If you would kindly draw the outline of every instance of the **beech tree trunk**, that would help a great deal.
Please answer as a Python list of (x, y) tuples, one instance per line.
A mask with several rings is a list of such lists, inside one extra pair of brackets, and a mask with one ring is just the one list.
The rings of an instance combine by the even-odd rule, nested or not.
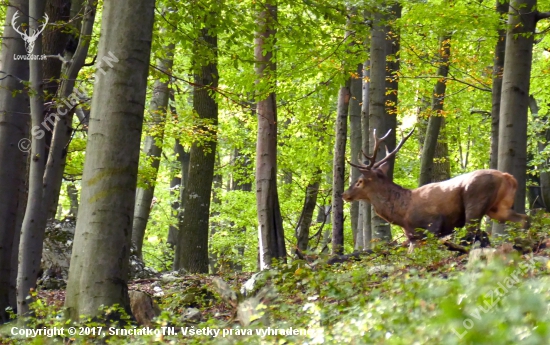
[[(167, 243), (175, 247), (177, 243), (179, 225), (181, 221), (182, 211), (183, 207), (184, 193), (187, 187), (189, 168), (189, 152), (185, 150), (178, 139), (175, 140), (174, 151), (178, 165), (177, 169), (180, 176), (176, 176), (174, 172), (174, 176), (171, 180), (170, 185), (170, 195), (171, 200), (176, 200), (171, 203), (172, 209), (172, 215), (176, 220), (176, 226), (170, 225), (168, 234)], [(175, 113), (175, 109), (173, 109), (173, 113)]]
[(143, 121), (152, 36), (155, 1), (112, 0), (104, 2), (101, 32), (97, 56), (105, 56), (110, 52), (121, 61), (103, 73), (98, 73), (91, 106), (91, 114), (86, 156), (82, 180), (81, 203), (75, 233), (65, 303), (68, 316), (75, 321), (82, 315), (98, 315), (98, 307), (118, 304), (130, 313), (127, 283), (129, 270), (129, 258), (131, 243), (132, 219), (134, 211), (141, 133)]
[(297, 246), (302, 252), (309, 249), (309, 243), (310, 229), (313, 217), (313, 214), (315, 210), (320, 183), (319, 179), (320, 175), (320, 170), (319, 172), (319, 176), (315, 177), (313, 182), (309, 183), (306, 189), (306, 194), (302, 211), (298, 224), (295, 235), (297, 240)]
[[(243, 152), (239, 149), (234, 149), (234, 156), (235, 162), (239, 162), (242, 168), (245, 172), (245, 176), (251, 176), (253, 173), (252, 168), (253, 170), (251, 159), (247, 154)], [(249, 179), (245, 179), (237, 178), (233, 177), (233, 180), (231, 184), (233, 190), (239, 190), (247, 192), (252, 192), (252, 183)], [(244, 256), (245, 246), (240, 243), (237, 247), (238, 252), (241, 257)], [(238, 263), (234, 265), (234, 271), (242, 271), (242, 264)], [(246, 234), (247, 229), (245, 225), (239, 230)], [(256, 116), (256, 112), (255, 108), (252, 108), (251, 114)]]
[[(491, 126), (491, 140), (490, 163), (490, 169), (497, 169), (498, 165), (498, 154), (499, 122), (502, 87), (502, 80), (505, 56), (506, 38), (506, 29), (504, 25), (497, 30), (498, 40), (496, 44), (493, 59), (492, 91)], [(509, 5), (509, 1), (496, 0), (496, 10), (500, 18), (504, 21), (504, 16), (508, 13)]]
[[(529, 96), (530, 78), (532, 62), (532, 53), (534, 33), (539, 13), (536, 9), (537, 0), (511, 0), (506, 41), (506, 56), (504, 63), (499, 127), (498, 154), (498, 170), (510, 173), (516, 178), (518, 184), (513, 209), (519, 213), (525, 213), (527, 152), (527, 123)], [(493, 227), (493, 234), (502, 234), (505, 228), (498, 224)]]
[[(370, 64), (370, 60), (367, 60), (364, 65), (363, 73), (362, 90), (363, 93), (362, 98), (363, 99), (361, 107), (361, 119), (362, 141), (361, 148), (364, 153), (369, 152), (370, 135), (369, 118), (369, 102), (370, 104), (369, 96)], [(372, 233), (371, 224), (371, 204), (365, 201), (359, 201), (360, 209), (361, 229), (362, 235), (360, 236), (362, 239), (362, 244), (358, 239), (356, 249), (361, 250), (361, 246), (363, 250), (371, 248)]]
[(217, 51), (217, 35), (212, 33), (212, 27), (206, 27), (201, 30), (200, 41), (210, 49), (207, 57), (200, 57), (197, 50), (194, 57), (196, 63), (201, 63), (201, 58), (204, 64), (195, 74), (195, 84), (193, 96), (193, 105), (199, 119), (209, 121), (207, 125), (201, 129), (210, 136), (206, 140), (196, 141), (191, 145), (189, 164), (189, 174), (182, 219), (179, 230), (174, 265), (175, 269), (184, 269), (192, 273), (208, 273), (209, 266), (208, 249), (210, 209), (217, 139), (218, 106), (212, 94), (212, 90), (218, 88)]
[[(540, 177), (539, 181), (540, 191), (540, 195), (536, 195), (541, 199), (530, 201), (529, 204), (532, 205), (533, 201), (544, 206), (547, 212), (550, 210), (550, 173), (547, 171), (549, 167), (548, 159), (539, 166)], [(550, 129), (546, 128), (537, 134), (537, 148), (540, 153), (544, 152), (550, 141)], [(541, 123), (548, 123), (548, 115), (541, 116), (539, 113), (539, 107), (536, 99), (531, 95), (529, 99), (529, 108), (534, 119), (539, 118)]]
[[(399, 67), (399, 58), (397, 54), (399, 49), (399, 38), (396, 32), (392, 31), (389, 26), (383, 26), (383, 21), (396, 18), (400, 15), (400, 5), (395, 5), (391, 7), (391, 14), (383, 17), (380, 13), (375, 13), (374, 18), (371, 37), (371, 60), (369, 100), (369, 124), (371, 129), (376, 129), (378, 136), (383, 136), (391, 129), (391, 133), (385, 141), (385, 145), (391, 151), (395, 146), (396, 116), (398, 89), (397, 75)], [(391, 229), (388, 223), (371, 210), (372, 239), (386, 242), (391, 240)], [(385, 147), (380, 147), (376, 154), (377, 161), (385, 157)], [(387, 162), (390, 166), (388, 173), (389, 179), (393, 177), (394, 158)], [(370, 141), (370, 152), (374, 147), (374, 141)]]
[[(21, 317), (29, 312), (28, 303), (34, 299), (27, 299), (31, 288), (35, 288), (41, 264), (43, 241), (46, 223), (46, 212), (42, 206), (43, 198), (43, 179), (45, 167), (45, 137), (31, 136), (31, 156), (29, 176), (29, 188), (27, 206), (22, 225), (19, 252), (19, 262), (17, 282), (17, 314)], [(29, 60), (31, 86), (30, 99), (31, 123), (33, 127), (39, 127), (43, 119), (44, 108), (43, 89), (43, 66), (41, 60)], [(29, 24), (30, 30), (39, 31), (40, 23), (44, 15), (45, 5), (45, 0), (31, 0), (29, 4)], [(42, 40), (38, 38), (35, 42), (32, 54), (38, 56), (42, 55)]]
[[(363, 64), (358, 64), (356, 74), (351, 80), (350, 89), (350, 95), (351, 95), (349, 107), (350, 138), (351, 162), (357, 164), (359, 163), (357, 156), (361, 154), (362, 138), (361, 113), (361, 107), (363, 100), (362, 84)], [(362, 241), (361, 224), (359, 222), (359, 202), (357, 201), (351, 203), (350, 213), (351, 223), (354, 245), (355, 248), (363, 246)], [(351, 183), (355, 182), (361, 174), (358, 169), (350, 166), (350, 177)], [(359, 240), (362, 243), (359, 245)]]
[[(56, 25), (47, 25), (42, 35), (42, 50), (44, 55), (58, 55), (63, 56), (69, 36), (67, 28), (70, 26), (72, 31), (74, 23), (68, 23), (70, 15), (71, 4), (71, 0), (47, 0), (45, 12), (49, 17), (49, 23), (63, 23), (63, 27)], [(61, 59), (49, 58), (43, 61), (44, 91), (44, 101), (48, 103), (53, 102), (58, 90), (60, 82), (62, 63)], [(45, 138), (46, 147), (45, 148), (44, 157), (48, 157), (49, 148), (51, 143), (52, 135), (52, 131), (45, 131)], [(56, 112), (55, 107), (48, 107), (50, 112)], [(78, 25), (77, 30), (81, 28)]]
[(433, 182), (434, 170), (434, 158), (439, 138), (441, 128), (444, 118), (441, 113), (444, 107), (444, 101), (446, 89), (446, 77), (448, 76), (450, 51), (450, 36), (445, 36), (440, 39), (440, 44), (439, 65), (437, 75), (443, 77), (437, 80), (432, 97), (432, 112), (428, 122), (424, 144), (422, 148), (421, 163), (419, 182), (420, 186)]
[(27, 61), (14, 59), (14, 54), (26, 56), (25, 43), (19, 34), (15, 32), (11, 25), (12, 18), (17, 11), (19, 16), (16, 25), (23, 25), (27, 22), (28, 6), (28, 1), (20, 0), (11, 0), (7, 8), (3, 34), (2, 48), (0, 52), (0, 69), (2, 73), (0, 83), (0, 135), (0, 179), (0, 231), (0, 324), (9, 320), (5, 309), (10, 305), (9, 296), (10, 287), (14, 287), (10, 282), (11, 261), (14, 237), (19, 235), (19, 231), (16, 227), (18, 212), (22, 211), (18, 205), (24, 201), (19, 199), (21, 188), (24, 188), (26, 153), (30, 147), (28, 140), (28, 118), (20, 114), (29, 114), (29, 99), (23, 82), (29, 80), (29, 66)]
[[(70, 61), (63, 64), (61, 75), (65, 76), (61, 83), (61, 88), (58, 96), (60, 100), (56, 107), (57, 111), (47, 115), (38, 133), (47, 133), (55, 122), (44, 178), (44, 206), (46, 210), (48, 219), (55, 217), (63, 176), (66, 161), (68, 144), (72, 134), (72, 123), (74, 107), (79, 101), (78, 93), (73, 93), (78, 73), (85, 63), (96, 13), (97, 1), (93, 0), (87, 0), (83, 13), (83, 18), (78, 45), (74, 54), (68, 50), (64, 58)], [(103, 74), (112, 65), (112, 61), (117, 62), (107, 51), (105, 56), (99, 56), (96, 75)]]
[(77, 217), (78, 211), (79, 202), (78, 195), (78, 191), (74, 183), (75, 182), (72, 182), (67, 184), (67, 194), (70, 200), (70, 211), (69, 215), (75, 218)]
[(345, 83), (340, 89), (338, 98), (337, 115), (335, 129), (335, 142), (333, 160), (332, 206), (332, 254), (343, 255), (344, 235), (344, 223), (343, 200), (341, 196), (344, 191), (345, 186), (346, 164), (345, 157), (346, 151), (347, 129), (347, 121), (350, 98), (350, 88), (351, 78), (348, 78)]
[(261, 10), (258, 14), (254, 55), (256, 62), (255, 72), (256, 71), (259, 94), (263, 94), (269, 89), (269, 95), (257, 102), (257, 113), (258, 125), (256, 155), (256, 198), (258, 218), (259, 254), (259, 268), (263, 270), (270, 267), (273, 259), (285, 260), (287, 256), (277, 188), (277, 113), (276, 96), (274, 91), (275, 87), (276, 66), (273, 49), (275, 42), (277, 15), (277, 5), (268, 1), (262, 4)]
[[(147, 188), (138, 188), (136, 195), (136, 202), (134, 214), (132, 234), (132, 241), (136, 247), (136, 253), (138, 257), (142, 258), (142, 250), (146, 227), (151, 209), (151, 205), (154, 195), (155, 185), (162, 152), (162, 143), (164, 139), (164, 128), (166, 120), (166, 115), (170, 94), (168, 77), (164, 80), (157, 80), (154, 85), (153, 92), (153, 96), (150, 102), (150, 107), (151, 121), (149, 127), (150, 134), (145, 138), (144, 151), (149, 160), (154, 175)], [(165, 58), (159, 59), (157, 63), (160, 71), (167, 73), (171, 73), (173, 62), (173, 56), (174, 44), (170, 44), (164, 49), (167, 53)]]

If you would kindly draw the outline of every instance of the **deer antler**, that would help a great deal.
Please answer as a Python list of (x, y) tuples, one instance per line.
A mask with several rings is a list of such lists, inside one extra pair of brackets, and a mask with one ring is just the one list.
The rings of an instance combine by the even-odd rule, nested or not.
[(375, 142), (374, 147), (372, 152), (372, 156), (365, 156), (369, 161), (370, 159), (370, 164), (366, 167), (369, 169), (373, 169), (371, 168), (378, 166), (378, 165), (375, 166), (376, 158), (377, 153), (381, 143), (388, 137), (391, 132), (390, 128), (387, 133), (381, 138), (377, 138), (376, 135), (376, 129), (373, 130), (373, 135)]
[(361, 170), (371, 170), (380, 166), (386, 162), (397, 153), (409, 137), (411, 136), (415, 129), (414, 126), (409, 134), (401, 139), (400, 143), (397, 146), (392, 152), (388, 152), (388, 149), (386, 145), (386, 155), (383, 159), (376, 163), (376, 154), (382, 142), (390, 135), (391, 129), (381, 138), (376, 138), (376, 129), (373, 130), (373, 135), (375, 142), (372, 156), (368, 156), (362, 151), (363, 156), (370, 161), (369, 165), (361, 164), (356, 164), (352, 163), (348, 160), (348, 164)]
[[(379, 167), (393, 157), (397, 153), (407, 140), (413, 133), (415, 129), (415, 127), (413, 127), (409, 134), (408, 134), (404, 137), (403, 137), (397, 146), (392, 152), (388, 152), (387, 145), (386, 148), (386, 155), (384, 158), (372, 165), (371, 169)], [(386, 133), (386, 135), (383, 139), (388, 135)]]

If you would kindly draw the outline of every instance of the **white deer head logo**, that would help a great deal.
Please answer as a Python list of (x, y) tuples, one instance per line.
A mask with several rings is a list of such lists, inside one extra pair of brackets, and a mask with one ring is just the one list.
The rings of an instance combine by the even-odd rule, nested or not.
[(47, 14), (44, 15), (45, 22), (40, 25), (40, 29), (37, 30), (33, 29), (29, 29), (29, 35), (26, 30), (22, 32), (19, 30), (20, 26), (16, 27), (15, 21), (19, 16), (17, 10), (12, 19), (11, 24), (14, 30), (21, 35), (24, 40), (27, 53), (31, 54), (34, 48), (35, 42), (39, 35), (43, 32), (45, 28), (48, 23), (49, 18)]

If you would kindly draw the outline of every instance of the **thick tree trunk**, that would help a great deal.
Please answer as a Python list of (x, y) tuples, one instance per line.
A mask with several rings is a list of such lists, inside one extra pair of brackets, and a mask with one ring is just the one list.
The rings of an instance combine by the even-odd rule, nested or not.
[[(218, 106), (210, 90), (218, 88), (217, 51), (217, 36), (211, 33), (212, 28), (206, 27), (201, 30), (201, 41), (211, 52), (210, 57), (202, 57), (207, 60), (195, 75), (195, 84), (193, 96), (193, 105), (199, 119), (207, 121), (208, 125), (203, 127), (203, 131), (209, 134), (209, 139), (193, 142), (190, 150), (189, 177), (185, 199), (182, 220), (180, 225), (174, 265), (175, 269), (184, 269), (193, 273), (208, 273), (208, 247), (210, 208), (217, 140)], [(197, 51), (194, 56), (195, 62), (201, 62)]]
[[(49, 23), (64, 23), (64, 26), (52, 25), (47, 25), (42, 35), (43, 54), (48, 55), (56, 55), (63, 56), (69, 36), (67, 28), (73, 25), (68, 23), (70, 15), (71, 0), (47, 0), (45, 12), (49, 17)], [(44, 101), (49, 103), (53, 101), (57, 93), (60, 81), (62, 61), (56, 58), (47, 58), (43, 63), (44, 89)], [(49, 148), (51, 143), (52, 135), (51, 131), (46, 131), (45, 136), (46, 147), (43, 156), (48, 157)], [(49, 108), (49, 112), (56, 112), (55, 108)]]
[(275, 81), (276, 65), (272, 48), (266, 48), (275, 46), (275, 40), (277, 16), (277, 6), (271, 2), (262, 3), (262, 10), (258, 13), (257, 26), (257, 31), (255, 39), (255, 52), (257, 83), (260, 88), (259, 94), (264, 94), (269, 89), (269, 96), (257, 102), (257, 113), (258, 125), (256, 155), (256, 198), (258, 218), (259, 254), (259, 268), (263, 270), (271, 266), (272, 259), (279, 259), (286, 262), (286, 249), (277, 188), (277, 109), (275, 91)]
[[(80, 39), (74, 55), (70, 52), (66, 52), (65, 60), (71, 60), (63, 65), (61, 74), (66, 77), (62, 80), (59, 96), (60, 100), (55, 113), (48, 114), (37, 133), (47, 133), (55, 121), (46, 169), (44, 177), (44, 206), (46, 210), (48, 219), (55, 217), (63, 176), (66, 160), (68, 144), (72, 134), (72, 121), (74, 110), (74, 106), (79, 100), (78, 94), (73, 92), (78, 74), (85, 62), (90, 42), (96, 12), (97, 0), (88, 0), (83, 11), (84, 15), (80, 32)], [(97, 75), (105, 73), (105, 64), (112, 66), (113, 57), (106, 51), (104, 56), (100, 56), (96, 65), (98, 69)]]
[[(512, 0), (510, 4), (510, 12), (508, 20), (508, 28), (506, 40), (506, 55), (504, 66), (499, 126), (498, 169), (512, 174), (516, 178), (518, 185), (514, 202), (514, 210), (519, 213), (525, 213), (526, 183), (527, 143), (527, 120), (529, 97), (530, 78), (532, 62), (532, 53), (534, 34), (537, 19), (536, 0)], [(504, 233), (504, 227), (497, 225), (493, 229), (493, 234), (500, 234)]]
[[(497, 169), (498, 165), (498, 152), (499, 122), (502, 86), (502, 78), (505, 58), (506, 36), (506, 30), (504, 25), (497, 30), (498, 38), (493, 57), (492, 93), (491, 124), (491, 140), (490, 163), (490, 169)], [(504, 16), (508, 13), (509, 5), (509, 1), (496, 0), (496, 8), (498, 15), (504, 22)]]
[(440, 39), (439, 65), (437, 75), (443, 77), (436, 82), (432, 98), (432, 111), (428, 123), (424, 144), (422, 149), (420, 175), (419, 180), (419, 186), (433, 182), (434, 170), (434, 158), (442, 124), (444, 119), (441, 113), (444, 107), (444, 101), (446, 89), (446, 77), (448, 76), (450, 51), (450, 36), (445, 36)]
[[(168, 79), (156, 81), (153, 88), (153, 96), (150, 102), (150, 107), (151, 121), (149, 127), (150, 134), (146, 136), (145, 140), (144, 149), (145, 154), (148, 159), (154, 175), (147, 188), (138, 188), (136, 195), (136, 201), (134, 213), (132, 235), (132, 241), (136, 247), (136, 253), (138, 257), (142, 258), (142, 248), (148, 220), (151, 209), (151, 205), (154, 195), (155, 185), (162, 152), (162, 143), (164, 139), (164, 128), (166, 120), (166, 114), (170, 95)], [(158, 69), (163, 72), (170, 73), (173, 65), (173, 56), (174, 44), (170, 44), (164, 49), (167, 53), (166, 58), (158, 59)]]
[(349, 78), (339, 91), (336, 122), (335, 129), (335, 142), (333, 158), (332, 205), (332, 254), (343, 255), (344, 235), (344, 223), (343, 200), (341, 196), (344, 191), (345, 184), (346, 166), (345, 156), (346, 152), (347, 128), (347, 121), (350, 98), (350, 86), (351, 78)]
[[(27, 314), (29, 310), (28, 304), (33, 299), (26, 299), (31, 289), (35, 288), (42, 256), (43, 241), (46, 223), (46, 213), (43, 207), (43, 179), (45, 167), (45, 141), (44, 137), (33, 136), (31, 140), (31, 157), (29, 175), (29, 188), (27, 206), (22, 225), (19, 252), (19, 262), (17, 282), (17, 312), (20, 317)], [(44, 108), (43, 89), (43, 66), (41, 60), (29, 60), (31, 86), (30, 99), (31, 123), (34, 128), (39, 127), (43, 119)], [(45, 0), (31, 0), (29, 4), (29, 26), (31, 31), (38, 32), (41, 24), (39, 20), (44, 16)], [(42, 55), (42, 42), (39, 38), (34, 43), (32, 54), (38, 56)]]
[[(363, 99), (361, 107), (361, 120), (362, 142), (361, 146), (362, 152), (366, 153), (369, 152), (370, 133), (369, 120), (369, 91), (370, 69), (370, 62), (368, 59), (364, 65), (362, 88), (363, 95), (362, 96)], [(360, 209), (361, 229), (362, 235), (361, 233), (362, 243), (358, 239), (358, 244), (355, 249), (359, 250), (363, 249), (364, 250), (371, 248), (372, 233), (371, 224), (371, 204), (365, 201), (359, 201)]]
[[(400, 5), (393, 5), (391, 9), (391, 14), (383, 18), (379, 13), (374, 14), (374, 19), (371, 37), (371, 60), (369, 100), (369, 120), (370, 128), (375, 129), (380, 137), (392, 129), (391, 133), (385, 141), (386, 146), (390, 151), (395, 147), (396, 115), (398, 91), (398, 83), (397, 76), (399, 68), (399, 35), (388, 26), (383, 26), (382, 21), (400, 17)], [(371, 211), (372, 238), (381, 241), (391, 241), (391, 229), (389, 224), (378, 216), (375, 212)], [(377, 161), (385, 156), (385, 148), (381, 146), (378, 152), (371, 152), (377, 156)], [(390, 166), (388, 173), (390, 180), (393, 176), (394, 158), (387, 162)], [(374, 147), (374, 142), (370, 140), (370, 152)]]
[(81, 205), (78, 215), (66, 293), (65, 306), (69, 317), (75, 321), (82, 315), (98, 315), (98, 307), (118, 304), (130, 313), (127, 283), (129, 268), (129, 258), (131, 242), (132, 220), (134, 208), (141, 135), (143, 121), (154, 17), (155, 0), (119, 0), (104, 2), (101, 33), (97, 56), (106, 56), (109, 52), (121, 61), (103, 73), (98, 71), (91, 107), (91, 115), (86, 155), (82, 180)]
[[(363, 64), (358, 64), (356, 74), (351, 80), (350, 89), (351, 99), (350, 97), (349, 111), (351, 162), (357, 164), (358, 164), (358, 156), (361, 152), (362, 140), (361, 113), (361, 107), (363, 100), (362, 84)], [(359, 202), (357, 201), (351, 203), (350, 212), (351, 223), (354, 245), (355, 248), (364, 246), (358, 242), (362, 241), (361, 224), (359, 222)], [(350, 166), (350, 175), (352, 184), (361, 174), (359, 170)]]
[(28, 139), (28, 117), (21, 114), (29, 114), (29, 101), (24, 82), (29, 79), (28, 61), (14, 59), (14, 54), (21, 55), (26, 55), (24, 42), (20, 35), (16, 33), (10, 23), (15, 13), (18, 12), (19, 17), (16, 25), (23, 27), (27, 20), (28, 6), (28, 1), (20, 0), (11, 0), (7, 8), (3, 36), (2, 48), (0, 52), (0, 69), (3, 73), (0, 77), (0, 143), (0, 196), (0, 323), (7, 322), (8, 318), (5, 308), (9, 306), (10, 275), (12, 251), (14, 236), (18, 235), (19, 229), (16, 229), (16, 221), (20, 203), (25, 202), (19, 199), (21, 188), (24, 188), (26, 152), (31, 148)]

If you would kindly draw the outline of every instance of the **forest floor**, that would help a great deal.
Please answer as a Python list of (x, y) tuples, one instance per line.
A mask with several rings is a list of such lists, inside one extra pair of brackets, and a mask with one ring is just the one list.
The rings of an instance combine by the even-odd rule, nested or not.
[[(550, 249), (542, 249), (534, 253), (521, 254), (510, 245), (495, 244), (496, 249), (485, 253), (475, 260), (446, 250), (435, 240), (430, 240), (410, 255), (404, 247), (383, 247), (360, 260), (328, 265), (326, 257), (317, 257), (310, 261), (295, 260), (261, 273), (223, 273), (215, 275), (164, 273), (151, 278), (131, 281), (128, 289), (150, 293), (162, 312), (148, 327), (157, 330), (167, 327), (176, 334), (116, 335), (84, 335), (67, 338), (26, 339), (0, 336), (0, 344), (33, 343), (77, 343), (148, 344), (153, 342), (177, 344), (493, 344), (550, 344)], [(67, 327), (59, 316), (64, 302), (64, 290), (44, 290), (38, 292), (39, 304), (34, 306), (37, 317), (33, 327)], [(524, 236), (538, 239), (549, 236), (546, 226)], [(97, 327), (102, 321), (88, 319), (78, 327)], [(244, 296), (240, 291), (246, 285), (248, 289)], [(128, 328), (145, 327), (128, 324)]]

